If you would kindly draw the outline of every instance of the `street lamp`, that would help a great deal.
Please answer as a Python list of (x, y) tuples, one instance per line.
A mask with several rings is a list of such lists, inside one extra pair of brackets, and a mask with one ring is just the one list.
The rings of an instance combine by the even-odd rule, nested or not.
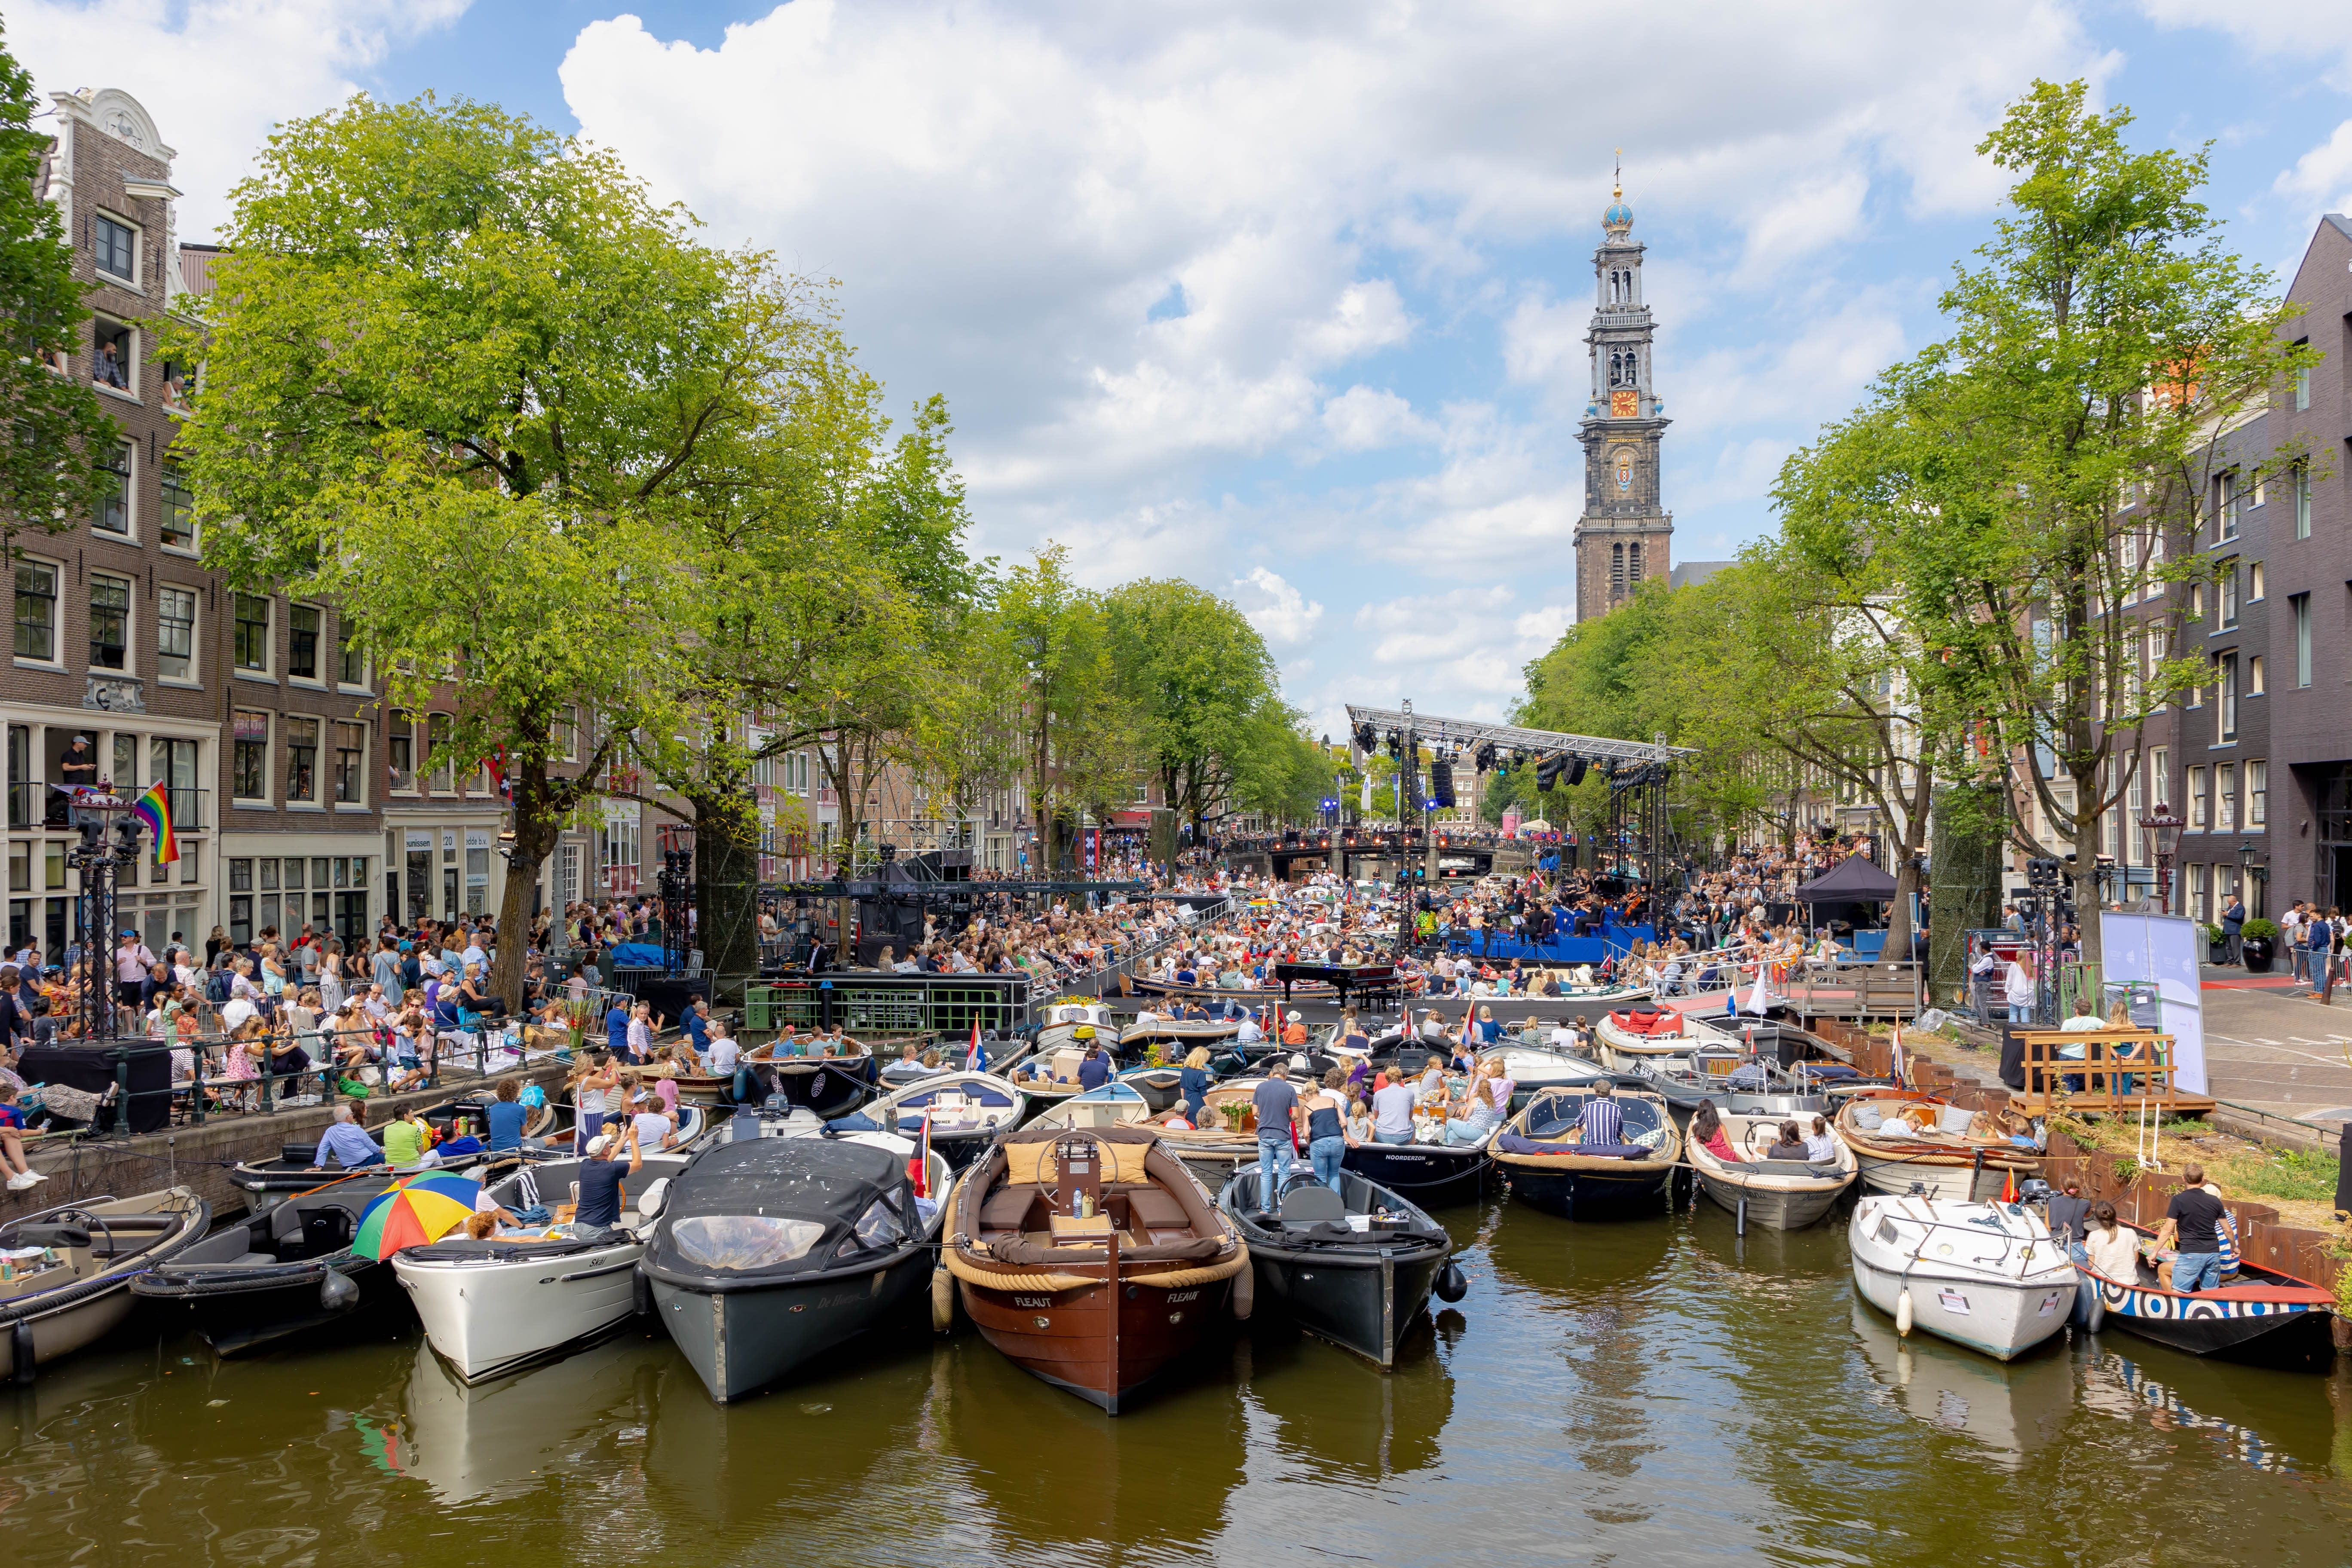
[(2147, 834), (2155, 866), (2161, 913), (2169, 914), (2170, 875), (2177, 835), (2185, 825), (2165, 802), (2159, 800), (2138, 819), (2138, 826)]

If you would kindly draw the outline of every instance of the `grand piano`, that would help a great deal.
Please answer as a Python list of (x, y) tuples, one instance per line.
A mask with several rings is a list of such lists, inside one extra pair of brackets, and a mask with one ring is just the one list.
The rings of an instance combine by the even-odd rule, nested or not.
[(1277, 962), (1273, 978), (1283, 986), (1285, 1006), (1291, 1001), (1291, 987), (1296, 984), (1323, 984), (1334, 986), (1339, 1004), (1345, 1007), (1351, 989), (1363, 997), (1397, 997), (1401, 983), (1393, 963), (1351, 965)]

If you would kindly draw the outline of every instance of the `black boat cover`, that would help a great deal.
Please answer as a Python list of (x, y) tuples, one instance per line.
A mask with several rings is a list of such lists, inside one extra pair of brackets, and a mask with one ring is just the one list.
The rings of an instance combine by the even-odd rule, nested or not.
[(784, 1276), (818, 1273), (861, 1255), (898, 1247), (919, 1231), (903, 1157), (866, 1144), (818, 1137), (733, 1142), (709, 1150), (673, 1181), (645, 1261), (667, 1276)]

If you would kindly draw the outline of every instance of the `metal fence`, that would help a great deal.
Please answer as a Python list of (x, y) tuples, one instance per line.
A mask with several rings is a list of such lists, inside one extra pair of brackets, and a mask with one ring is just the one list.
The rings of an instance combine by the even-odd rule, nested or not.
[(748, 985), (745, 992), (744, 1026), (748, 1033), (781, 1033), (783, 1028), (825, 1028), (837, 1025), (854, 1034), (962, 1034), (975, 1026), (1002, 1035), (1024, 1030), (1032, 1021), (1032, 981), (1027, 975), (885, 973), (843, 971)]

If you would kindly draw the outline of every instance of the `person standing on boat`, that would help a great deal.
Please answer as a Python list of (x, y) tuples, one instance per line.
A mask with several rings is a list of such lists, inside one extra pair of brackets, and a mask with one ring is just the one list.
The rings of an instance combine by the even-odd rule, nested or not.
[(2186, 1293), (2218, 1288), (2221, 1278), (2221, 1227), (2228, 1218), (2221, 1200), (2206, 1187), (2204, 1168), (2193, 1163), (2183, 1169), (2184, 1186), (2171, 1197), (2155, 1245), (2158, 1253), (2176, 1247), (2171, 1280), (2172, 1290)]
[(1295, 1128), (1299, 1102), (1296, 1089), (1287, 1080), (1284, 1062), (1278, 1057), (1269, 1063), (1267, 1078), (1259, 1083), (1252, 1096), (1257, 1120), (1260, 1212), (1272, 1215), (1282, 1184), (1286, 1180), (1295, 1163)]
[(605, 1240), (620, 1221), (624, 1181), (642, 1169), (642, 1157), (635, 1127), (624, 1121), (612, 1131), (596, 1136), (588, 1143), (587, 1157), (579, 1167), (576, 1177), (578, 1188), (574, 1216), (567, 1229), (573, 1238), (593, 1241)]
[(1180, 1072), (1179, 1092), (1187, 1120), (1196, 1127), (1200, 1124), (1205, 1107), (1205, 1097), (1211, 1082), (1209, 1070), (1210, 1054), (1206, 1047), (1195, 1047), (1185, 1058)]
[(2090, 1202), (2081, 1197), (2079, 1179), (2070, 1178), (2064, 1182), (2063, 1194), (2049, 1199), (2046, 1212), (2047, 1223), (2053, 1237), (2063, 1237), (2074, 1262), (2081, 1265), (2087, 1260), (2084, 1246), (2086, 1219), (2093, 1210)]
[(1412, 1086), (1401, 1079), (1384, 1081), (1372, 1091), (1373, 1142), (1399, 1145), (1412, 1143), (1415, 1132), (1413, 1117), (1416, 1097)]
[(1344, 1194), (1341, 1172), (1346, 1151), (1355, 1142), (1347, 1131), (1346, 1069), (1334, 1066), (1304, 1103), (1308, 1113), (1307, 1142), (1308, 1155), (1316, 1178), (1336, 1194)]

